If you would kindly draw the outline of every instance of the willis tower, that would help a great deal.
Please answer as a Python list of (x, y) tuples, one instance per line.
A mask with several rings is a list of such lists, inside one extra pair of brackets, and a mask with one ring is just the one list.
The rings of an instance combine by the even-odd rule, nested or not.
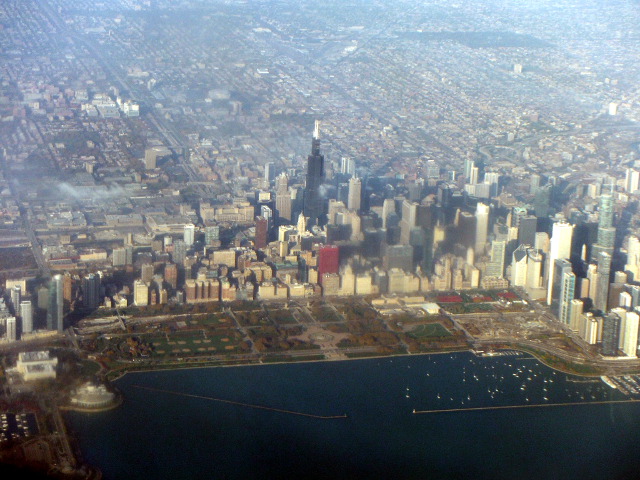
[(320, 187), (324, 179), (324, 157), (320, 152), (320, 143), (319, 134), (320, 122), (316, 119), (312, 142), (312, 149), (311, 153), (308, 157), (307, 164), (306, 185), (304, 195), (304, 206), (303, 211), (305, 217), (308, 217), (308, 225), (316, 225), (321, 223), (321, 218), (324, 212), (322, 199), (320, 195)]

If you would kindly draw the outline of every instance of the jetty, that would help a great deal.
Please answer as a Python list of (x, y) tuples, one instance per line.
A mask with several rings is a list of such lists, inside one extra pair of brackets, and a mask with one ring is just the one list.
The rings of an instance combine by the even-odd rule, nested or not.
[(509, 405), (505, 405), (478, 407), (455, 408), (443, 409), (419, 410), (413, 409), (412, 414), (418, 414), (449, 413), (456, 412), (486, 411), (493, 410), (519, 409), (528, 408), (541, 408), (575, 406), (597, 405), (635, 403), (640, 402), (640, 400), (632, 399), (627, 399), (623, 400), (610, 400), (586, 402), (575, 402), (553, 403), (531, 404)]
[(209, 396), (186, 393), (138, 385), (132, 385), (133, 387), (146, 390), (180, 396), (191, 398), (194, 398), (223, 403), (250, 408), (271, 411), (281, 413), (306, 417), (310, 418), (326, 420), (337, 419), (344, 419), (348, 418), (347, 414), (337, 415), (331, 415), (327, 416), (295, 411), (273, 407), (247, 403), (213, 397)]

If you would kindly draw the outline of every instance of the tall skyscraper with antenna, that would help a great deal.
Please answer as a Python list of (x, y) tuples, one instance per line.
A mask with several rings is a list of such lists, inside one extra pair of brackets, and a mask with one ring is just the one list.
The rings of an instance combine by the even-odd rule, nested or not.
[(320, 122), (316, 119), (312, 142), (312, 149), (307, 161), (307, 165), (306, 184), (304, 194), (304, 205), (303, 210), (304, 214), (308, 219), (308, 225), (314, 225), (318, 224), (323, 213), (323, 206), (320, 191), (320, 187), (324, 179), (324, 157), (320, 152)]

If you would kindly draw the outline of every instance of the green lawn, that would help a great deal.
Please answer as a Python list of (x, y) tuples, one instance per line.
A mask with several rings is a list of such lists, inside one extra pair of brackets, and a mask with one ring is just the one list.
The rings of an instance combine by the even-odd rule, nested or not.
[(297, 324), (297, 323), (290, 310), (269, 310), (268, 314), (270, 319), (277, 325)]
[(446, 337), (452, 335), (448, 330), (439, 323), (433, 323), (429, 324), (418, 325), (407, 334), (414, 338), (437, 337)]
[(319, 322), (331, 322), (344, 321), (341, 317), (337, 315), (333, 308), (326, 306), (322, 306), (311, 309), (311, 313), (315, 320)]
[(213, 333), (207, 333), (206, 338), (199, 332), (171, 334), (167, 337), (163, 335), (156, 335), (150, 338), (148, 337), (144, 339), (154, 345), (154, 355), (163, 356), (171, 355), (175, 356), (200, 355), (226, 353), (235, 353), (238, 349), (238, 344), (240, 340), (236, 339), (235, 332), (231, 331), (224, 331)]
[(187, 321), (191, 325), (205, 325), (207, 326), (230, 325), (232, 321), (227, 314), (212, 313), (214, 314), (194, 315)]

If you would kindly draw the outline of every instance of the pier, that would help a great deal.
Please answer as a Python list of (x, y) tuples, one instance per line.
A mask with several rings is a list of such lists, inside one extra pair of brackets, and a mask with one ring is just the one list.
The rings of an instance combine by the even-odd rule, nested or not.
[(240, 406), (250, 408), (270, 411), (311, 418), (324, 420), (339, 419), (343, 419), (348, 418), (347, 414), (324, 416), (272, 407), (241, 402), (201, 395), (191, 394), (173, 391), (137, 385), (131, 385), (134, 387), (140, 389), (169, 394), (186, 397), (206, 400)]
[(412, 413), (415, 414), (428, 414), (437, 413), (460, 412), (480, 411), (499, 410), (513, 409), (532, 408), (555, 407), (594, 405), (615, 404), (636, 403), (640, 400), (630, 399), (624, 400), (610, 400), (587, 402), (576, 402), (554, 403), (532, 404), (512, 405), (494, 406), (457, 408), (445, 409), (419, 410), (414, 409)]

